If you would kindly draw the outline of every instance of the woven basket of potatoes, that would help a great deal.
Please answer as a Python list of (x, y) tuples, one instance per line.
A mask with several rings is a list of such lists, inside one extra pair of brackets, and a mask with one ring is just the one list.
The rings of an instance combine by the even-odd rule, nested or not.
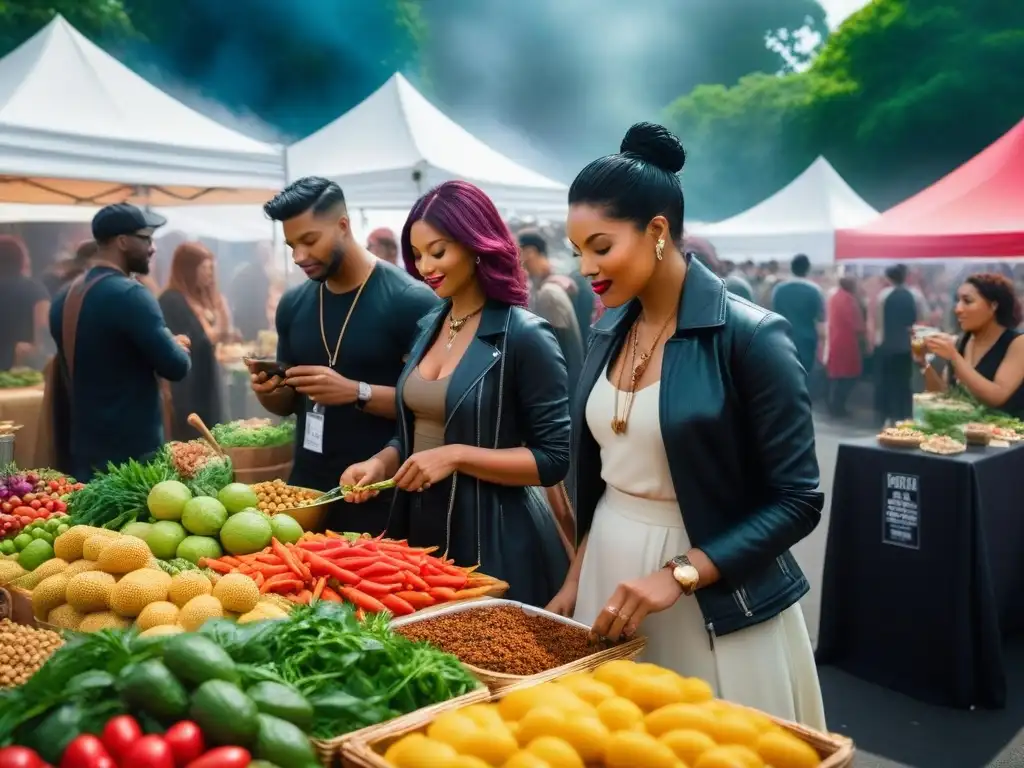
[(255, 582), (249, 577), (237, 574), (220, 577), (216, 583), (200, 571), (186, 571), (172, 577), (161, 570), (144, 541), (138, 538), (76, 525), (53, 542), (57, 557), (38, 568), (50, 567), (32, 590), (33, 613), (38, 621), (56, 629), (89, 632), (135, 625), (143, 635), (170, 634), (196, 630), (208, 619), (227, 618), (245, 621), (284, 618), (288, 615), (281, 607), (263, 599)]

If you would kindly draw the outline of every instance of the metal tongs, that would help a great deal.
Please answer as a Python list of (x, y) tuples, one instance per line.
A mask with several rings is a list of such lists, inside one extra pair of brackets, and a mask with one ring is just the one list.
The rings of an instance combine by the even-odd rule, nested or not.
[(341, 498), (351, 493), (358, 493), (370, 491), (377, 491), (393, 489), (396, 485), (394, 478), (382, 481), (364, 486), (357, 486), (341, 485), (323, 494), (310, 503), (313, 505), (331, 502)]

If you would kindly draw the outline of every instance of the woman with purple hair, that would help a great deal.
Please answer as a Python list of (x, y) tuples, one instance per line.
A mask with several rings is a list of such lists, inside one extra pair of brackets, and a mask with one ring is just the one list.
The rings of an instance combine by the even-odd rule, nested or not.
[[(398, 488), (388, 530), (393, 536), (400, 530), (414, 545), (442, 547), (460, 565), (480, 564), (483, 571), (510, 583), (509, 598), (544, 606), (560, 587), (569, 564), (557, 525), (538, 486), (555, 487), (568, 472), (570, 428), (566, 366), (551, 327), (526, 309), (530, 295), (515, 241), (492, 201), (476, 186), (455, 180), (434, 188), (415, 203), (401, 234), (401, 249), (407, 270), (430, 286), (445, 303), (420, 321), (421, 329), (396, 388), (398, 435), (383, 451), (343, 472), (341, 485), (365, 486), (394, 476)], [(367, 492), (348, 495), (347, 500), (360, 503), (374, 494)]]

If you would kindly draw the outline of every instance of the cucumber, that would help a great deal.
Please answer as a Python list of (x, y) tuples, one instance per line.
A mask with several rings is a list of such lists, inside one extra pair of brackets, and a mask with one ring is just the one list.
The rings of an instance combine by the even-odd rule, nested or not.
[(304, 731), (308, 731), (312, 724), (314, 712), (312, 705), (295, 689), (290, 686), (279, 683), (267, 681), (258, 683), (247, 690), (247, 695), (254, 702), (261, 713), (273, 716), (287, 721), (295, 725)]
[(154, 659), (127, 667), (117, 679), (122, 699), (132, 707), (139, 709), (159, 720), (172, 723), (182, 719), (188, 710), (188, 694), (181, 683), (162, 662)]
[(233, 661), (226, 651), (208, 638), (195, 634), (171, 635), (163, 647), (163, 662), (180, 680), (192, 685), (200, 685), (210, 680), (221, 680), (234, 684), (239, 682), (238, 671)]
[(208, 680), (193, 693), (189, 718), (198, 724), (209, 742), (218, 746), (240, 746), (247, 747), (255, 742), (259, 730), (258, 711), (256, 704), (237, 686), (224, 680)]
[(282, 768), (306, 768), (316, 762), (317, 758), (306, 734), (296, 726), (289, 722), (269, 715), (262, 714), (258, 716), (259, 726), (259, 734), (255, 754), (258, 759), (268, 761)]
[(63, 692), (68, 698), (82, 693), (90, 693), (113, 687), (116, 681), (114, 677), (106, 672), (99, 670), (94, 670), (81, 673), (72, 678), (68, 682), (64, 688)]

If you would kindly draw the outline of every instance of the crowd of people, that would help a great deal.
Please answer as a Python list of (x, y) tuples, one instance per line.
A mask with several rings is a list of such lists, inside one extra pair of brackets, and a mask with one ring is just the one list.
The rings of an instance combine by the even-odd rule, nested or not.
[[(464, 181), (446, 181), (416, 201), (400, 234), (376, 229), (365, 245), (354, 234), (343, 189), (324, 177), (299, 178), (266, 204), (265, 213), (280, 224), (301, 280), (275, 303), (276, 362), (250, 368), (252, 390), (268, 413), (297, 419), (292, 484), (319, 489), (346, 488), (340, 528), (408, 538), (510, 583), (509, 597), (575, 617), (609, 640), (644, 632), (649, 660), (710, 682), (719, 696), (824, 730), (825, 720), (811, 644), (799, 602), (810, 586), (789, 550), (819, 524), (822, 506), (812, 415), (813, 374), (824, 369), (832, 383), (828, 402), (839, 415), (869, 353), (878, 373), (885, 419), (905, 416), (915, 359), (932, 388), (961, 384), (989, 405), (1021, 413), (1024, 394), (1024, 341), (1015, 329), (1021, 318), (1010, 279), (996, 274), (971, 275), (958, 286), (953, 308), (964, 336), (931, 335), (925, 349), (949, 364), (946, 380), (910, 344), (914, 325), (940, 322), (947, 309), (899, 264), (886, 269), (884, 280), (844, 273), (834, 286), (798, 254), (784, 276), (777, 267), (721, 264), (708, 243), (684, 235), (683, 146), (663, 127), (641, 122), (628, 131), (619, 150), (581, 169), (568, 192), (568, 215), (561, 241), (535, 226), (511, 230), (484, 191)], [(230, 301), (218, 291), (214, 256), (197, 242), (177, 245), (160, 298), (139, 281), (149, 274), (160, 217), (123, 203), (102, 209), (92, 222), (94, 244), (66, 269), (45, 323), (57, 351), (48, 384), (58, 391), (55, 430), (67, 439), (61, 467), (86, 480), (98, 466), (151, 455), (180, 424), (166, 418), (160, 382), (170, 381), (170, 402), (217, 418), (214, 345), (238, 335)], [(557, 270), (553, 253), (568, 243), (575, 259), (569, 275)], [(23, 324), (16, 344), (39, 344), (39, 325)], [(373, 485), (391, 479), (395, 490), (375, 491)], [(262, 308), (268, 293), (250, 296)], [(243, 271), (242, 285), (259, 282)]]

